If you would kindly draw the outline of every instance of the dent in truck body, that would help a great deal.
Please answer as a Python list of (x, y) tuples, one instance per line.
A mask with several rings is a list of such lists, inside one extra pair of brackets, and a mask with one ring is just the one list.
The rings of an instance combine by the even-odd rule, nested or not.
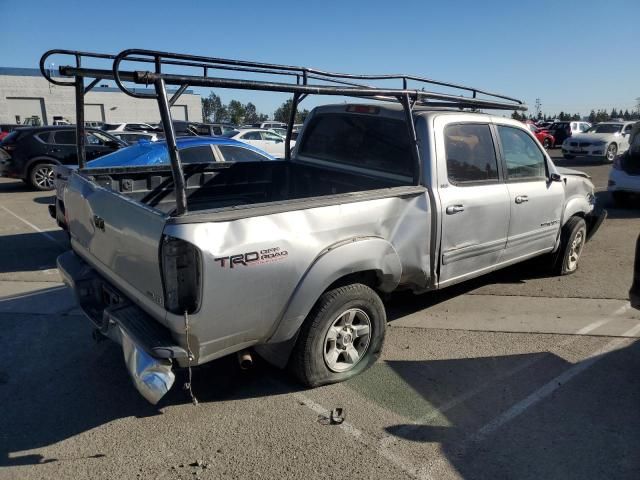
[[(292, 337), (317, 299), (330, 284), (344, 274), (365, 270), (379, 270), (383, 281), (382, 288), (392, 289), (399, 283), (414, 285), (418, 288), (424, 288), (429, 278), (429, 208), (426, 194), (423, 190), (414, 196), (385, 198), (363, 202), (347, 203), (241, 219), (233, 221), (167, 225), (163, 234), (190, 242), (201, 250), (203, 261), (203, 297), (199, 311), (189, 316), (196, 363), (203, 363), (246, 346), (267, 342), (280, 342)], [(166, 319), (169, 328), (175, 332), (183, 323), (183, 317), (168, 313)]]

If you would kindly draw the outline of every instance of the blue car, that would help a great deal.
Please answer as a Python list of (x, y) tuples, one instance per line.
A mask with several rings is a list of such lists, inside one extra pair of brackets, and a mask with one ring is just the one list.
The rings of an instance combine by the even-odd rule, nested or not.
[[(223, 137), (180, 137), (176, 139), (182, 163), (249, 162), (276, 160), (271, 155), (251, 145)], [(91, 161), (87, 162), (87, 168), (117, 167), (159, 165), (170, 163), (167, 147), (165, 141), (149, 142), (145, 140)]]
[[(223, 137), (196, 137), (177, 137), (177, 144), (182, 163), (248, 162), (269, 161), (276, 160), (273, 156), (251, 145)], [(143, 140), (136, 144), (123, 148), (112, 153), (87, 162), (87, 168), (101, 168), (161, 165), (170, 163), (166, 141), (149, 142)], [(49, 212), (61, 228), (67, 230), (64, 202), (64, 192), (70, 172), (79, 167), (66, 165), (55, 165), (54, 171), (56, 195), (55, 202), (49, 206)]]

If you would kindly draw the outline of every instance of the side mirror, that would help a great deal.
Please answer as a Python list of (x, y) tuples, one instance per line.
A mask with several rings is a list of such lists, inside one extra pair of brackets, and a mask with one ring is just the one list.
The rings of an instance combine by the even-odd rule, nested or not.
[(104, 144), (108, 147), (113, 148), (120, 148), (123, 146), (120, 142), (111, 140), (112, 141), (108, 141)]
[(557, 173), (552, 173), (550, 176), (550, 181), (553, 182), (561, 182), (562, 180), (562, 176)]

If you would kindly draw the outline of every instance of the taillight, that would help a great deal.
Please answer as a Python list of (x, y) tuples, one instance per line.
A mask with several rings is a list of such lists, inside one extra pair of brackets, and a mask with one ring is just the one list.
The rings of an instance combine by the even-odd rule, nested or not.
[(199, 250), (192, 244), (181, 239), (165, 236), (162, 242), (161, 253), (164, 293), (164, 305), (167, 310), (175, 314), (193, 313), (199, 308), (201, 296), (201, 255)]

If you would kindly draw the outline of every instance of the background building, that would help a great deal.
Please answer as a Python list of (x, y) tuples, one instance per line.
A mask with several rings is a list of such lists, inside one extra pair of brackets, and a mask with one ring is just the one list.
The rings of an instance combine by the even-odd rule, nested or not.
[[(23, 123), (25, 118), (38, 116), (44, 125), (52, 124), (55, 119), (64, 119), (71, 123), (75, 123), (75, 105), (74, 88), (53, 85), (43, 77), (38, 69), (20, 68), (0, 68), (0, 124), (8, 124)], [(157, 104), (155, 100), (133, 98), (121, 92), (118, 88), (105, 85), (101, 83), (85, 95), (85, 121), (112, 123), (125, 122), (158, 122), (160, 118)], [(202, 108), (200, 95), (188, 89), (172, 108), (173, 119), (202, 122)]]

